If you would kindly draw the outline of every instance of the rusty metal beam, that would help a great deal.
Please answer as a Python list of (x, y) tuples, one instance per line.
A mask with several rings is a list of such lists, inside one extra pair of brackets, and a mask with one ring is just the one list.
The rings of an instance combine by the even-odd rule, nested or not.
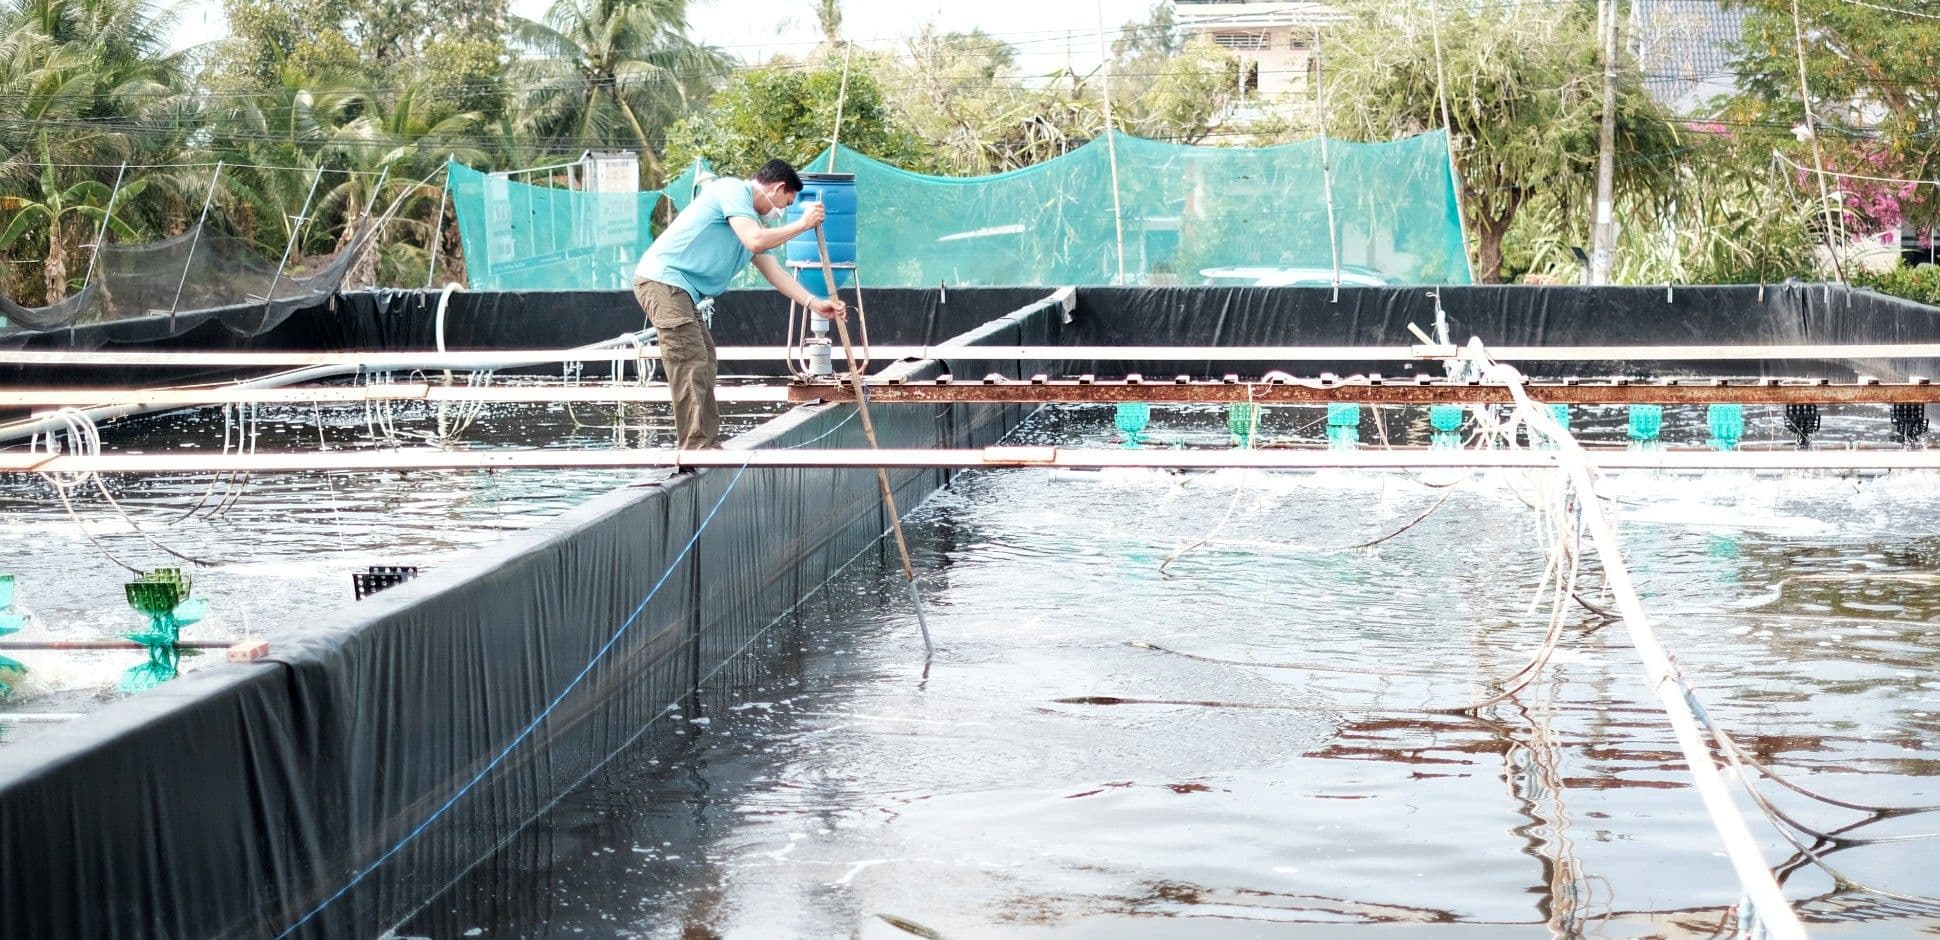
[[(1230, 376), (1222, 380), (1202, 380), (1181, 376), (1170, 381), (1133, 377), (1112, 380), (1051, 378), (959, 380), (946, 376), (933, 381), (869, 383), (871, 403), (1214, 403), (1317, 404), (1338, 402), (1383, 405), (1457, 404), (1507, 404), (1513, 400), (1507, 386), (1481, 382), (1453, 383), (1424, 376), (1417, 380), (1246, 382)], [(1860, 382), (1835, 384), (1824, 380), (1789, 380), (1727, 381), (1708, 379), (1656, 381), (1593, 380), (1527, 383), (1528, 394), (1539, 402), (1562, 404), (1815, 404), (1940, 402), (1940, 387), (1925, 380), (1903, 383)], [(788, 399), (798, 402), (853, 400), (853, 392), (829, 382), (791, 384)]]

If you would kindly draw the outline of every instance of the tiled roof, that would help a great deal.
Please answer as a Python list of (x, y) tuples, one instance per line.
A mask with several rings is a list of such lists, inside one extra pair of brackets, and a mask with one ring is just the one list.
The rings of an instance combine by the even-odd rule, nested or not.
[(1708, 97), (1731, 92), (1736, 87), (1731, 63), (1737, 58), (1745, 14), (1741, 11), (1724, 9), (1714, 0), (1635, 0), (1628, 26), (1628, 43), (1646, 77), (1647, 86), (1658, 100), (1678, 111), (1689, 111)]

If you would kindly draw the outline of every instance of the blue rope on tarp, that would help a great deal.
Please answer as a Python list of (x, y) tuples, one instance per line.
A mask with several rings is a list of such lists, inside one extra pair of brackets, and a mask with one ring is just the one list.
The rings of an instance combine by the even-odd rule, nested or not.
[[(585, 678), (637, 621), (648, 605), (693, 549), (748, 469), (745, 463), (740, 466), (726, 488), (674, 559), (626, 619), (580, 672), (494, 758), (424, 820), (384, 853), (356, 874), (335, 892), (277, 935), (278, 940), (288, 937), (350, 891), (425, 831), (479, 783), (540, 725)], [(846, 417), (816, 437), (785, 449), (797, 449), (817, 443), (838, 432), (859, 416), (861, 408), (855, 407)]]
[(691, 552), (748, 469), (745, 462), (738, 469), (726, 488), (666, 569), (625, 620), (579, 673), (490, 761), (424, 820), (375, 860), (359, 871), (340, 888), (278, 934), (278, 940), (290, 936), (355, 887), (430, 827), (499, 765), (574, 691), (638, 620), (648, 605)]

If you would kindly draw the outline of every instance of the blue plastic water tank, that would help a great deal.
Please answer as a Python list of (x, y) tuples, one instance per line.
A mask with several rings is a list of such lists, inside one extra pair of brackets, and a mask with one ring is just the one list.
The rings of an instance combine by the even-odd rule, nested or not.
[[(798, 220), (803, 206), (814, 201), (824, 204), (826, 215), (823, 226), (830, 262), (837, 266), (834, 271), (838, 287), (847, 283), (857, 261), (857, 210), (858, 202), (854, 173), (802, 173), (803, 189), (786, 214), (790, 222)], [(815, 234), (812, 230), (793, 238), (786, 246), (786, 259), (790, 266), (798, 269), (801, 282), (816, 297), (827, 297), (827, 291)]]

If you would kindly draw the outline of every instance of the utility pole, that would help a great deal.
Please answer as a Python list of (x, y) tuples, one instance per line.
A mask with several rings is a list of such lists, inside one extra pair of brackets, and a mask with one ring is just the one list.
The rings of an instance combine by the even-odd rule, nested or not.
[(1599, 0), (1599, 25), (1602, 30), (1604, 77), (1604, 90), (1595, 203), (1589, 284), (1604, 285), (1608, 283), (1613, 265), (1616, 242), (1613, 201), (1615, 129), (1617, 104), (1617, 87), (1618, 24), (1619, 10), (1616, 0)]

